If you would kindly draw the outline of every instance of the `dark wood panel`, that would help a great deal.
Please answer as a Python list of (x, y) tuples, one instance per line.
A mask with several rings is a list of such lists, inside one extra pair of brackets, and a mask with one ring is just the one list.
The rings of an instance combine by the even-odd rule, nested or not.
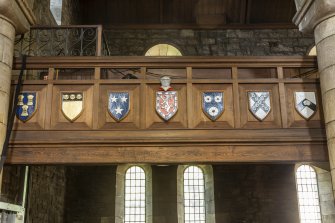
[(122, 146), (110, 147), (82, 146), (60, 147), (56, 148), (36, 147), (35, 148), (29, 147), (11, 148), (7, 161), (8, 164), (106, 164), (129, 163), (205, 163), (250, 162), (282, 162), (286, 163), (303, 162), (323, 162), (328, 161), (327, 145), (313, 144), (301, 144), (299, 145), (289, 145), (285, 146), (281, 145), (273, 146), (266, 145), (260, 146), (231, 146), (209, 145), (175, 146), (171, 147), (167, 146), (148, 146), (144, 147), (136, 146)]
[(271, 23), (284, 22), (291, 23), (291, 22), (296, 11), (295, 4), (293, 0), (251, 0), (252, 1), (249, 7), (250, 7), (250, 15), (249, 22), (252, 23)]
[(157, 143), (161, 143), (165, 144), (170, 143), (197, 143), (201, 142), (212, 143), (220, 143), (237, 144), (242, 143), (251, 144), (260, 143), (264, 144), (289, 143), (319, 142), (326, 143), (325, 129), (295, 129), (258, 129), (244, 130), (240, 129), (230, 130), (211, 130), (210, 133), (208, 129), (194, 130), (186, 129), (160, 130), (114, 131), (110, 130), (106, 131), (65, 131), (17, 131), (12, 135), (11, 142), (12, 145), (21, 145), (26, 144), (30, 145), (39, 144), (50, 144), (50, 146), (54, 144), (76, 144), (81, 143), (100, 144), (122, 144), (126, 143), (130, 144), (139, 143), (144, 144)]
[(180, 25), (182, 29), (186, 25), (196, 25), (213, 26), (229, 24), (245, 24), (250, 23), (254, 24), (261, 23), (276, 24), (280, 23), (291, 24), (295, 11), (294, 1), (290, 0), (197, 0), (106, 0), (98, 0), (94, 1), (88, 0), (81, 0), (83, 24), (101, 24), (106, 27), (112, 25), (141, 25), (142, 28), (148, 28), (147, 25), (159, 24), (161, 26), (174, 24), (175, 25)]

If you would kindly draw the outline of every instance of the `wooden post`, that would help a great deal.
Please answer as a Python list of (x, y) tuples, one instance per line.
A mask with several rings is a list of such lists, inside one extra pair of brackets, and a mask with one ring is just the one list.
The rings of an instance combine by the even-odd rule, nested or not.
[(287, 128), (288, 126), (287, 107), (286, 102), (286, 95), (285, 86), (283, 81), (284, 77), (283, 72), (283, 67), (277, 67), (277, 73), (279, 81), (279, 92), (280, 98), (279, 96), (280, 101), (281, 115), (282, 126), (283, 128)]
[(100, 25), (98, 26), (97, 27), (97, 41), (96, 52), (96, 56), (101, 56), (102, 54), (102, 47), (103, 39), (102, 26)]

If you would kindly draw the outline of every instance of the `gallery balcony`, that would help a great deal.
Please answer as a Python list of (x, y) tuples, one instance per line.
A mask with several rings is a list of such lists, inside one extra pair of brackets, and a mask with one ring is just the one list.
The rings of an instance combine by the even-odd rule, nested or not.
[[(27, 67), (22, 91), (37, 93), (36, 112), (25, 122), (16, 119), (7, 162), (12, 164), (85, 163), (135, 163), (140, 162), (155, 163), (212, 162), (216, 163), (225, 162), (323, 162), (328, 160), (326, 138), (323, 123), (321, 99), (316, 57), (153, 57), (131, 56), (108, 56), (108, 48), (104, 40), (101, 26), (83, 27), (62, 27), (58, 29), (46, 27), (32, 30), (29, 41), (22, 39), (17, 42), (22, 50), (28, 54)], [(155, 110), (155, 98), (160, 86), (160, 79), (163, 75), (171, 77), (171, 86), (178, 94), (178, 111), (170, 121), (164, 121)], [(221, 116), (214, 121), (209, 118), (202, 109), (202, 93), (214, 91), (224, 92), (224, 110)], [(111, 92), (128, 92), (130, 99), (129, 113), (122, 121), (114, 120), (108, 109), (108, 96)], [(270, 96), (270, 111), (264, 119), (260, 120), (250, 111), (248, 95), (249, 91), (267, 91)], [(79, 92), (83, 94), (83, 108), (78, 118), (70, 121), (62, 112), (62, 92)], [(317, 105), (312, 117), (303, 117), (296, 108), (295, 92), (314, 92)], [(13, 67), (13, 87), (17, 82), (15, 78), (22, 65), (22, 58), (15, 57)], [(20, 54), (17, 46), (17, 56)]]

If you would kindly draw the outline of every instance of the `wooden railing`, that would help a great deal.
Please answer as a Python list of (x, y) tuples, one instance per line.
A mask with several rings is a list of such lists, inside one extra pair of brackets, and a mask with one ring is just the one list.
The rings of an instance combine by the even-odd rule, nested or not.
[[(11, 143), (12, 150), (8, 163), (99, 163), (144, 162), (158, 163), (175, 162), (243, 162), (280, 161), (284, 162), (303, 161), (327, 161), (326, 141), (323, 124), (322, 109), (316, 60), (314, 57), (175, 57), (159, 58), (136, 57), (29, 57), (27, 63), (28, 75), (22, 90), (38, 92), (37, 112), (25, 124), (17, 119)], [(155, 92), (159, 90), (161, 76), (171, 76), (172, 86), (179, 94), (179, 109), (175, 116), (168, 122), (161, 119), (155, 110)], [(247, 91), (269, 91), (271, 95), (271, 112), (262, 122), (254, 117), (248, 108)], [(205, 115), (201, 106), (201, 93), (214, 90), (224, 92), (224, 114), (214, 122)], [(84, 92), (84, 108), (79, 118), (71, 123), (61, 112), (61, 92)], [(115, 91), (129, 92), (131, 104), (129, 113), (126, 118), (119, 122), (115, 121), (108, 112), (108, 93)], [(306, 120), (295, 110), (294, 95), (295, 91), (314, 91), (317, 97), (317, 110), (311, 119)], [(14, 59), (14, 69), (19, 69), (21, 65), (20, 59)]]

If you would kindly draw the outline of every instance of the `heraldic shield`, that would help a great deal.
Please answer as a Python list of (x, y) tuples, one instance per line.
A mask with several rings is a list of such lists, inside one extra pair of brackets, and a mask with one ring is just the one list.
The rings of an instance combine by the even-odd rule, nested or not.
[(36, 112), (37, 106), (37, 96), (36, 92), (22, 92), (18, 97), (18, 106), (16, 111), (16, 115), (18, 119), (24, 122), (28, 121), (34, 114)]
[(264, 91), (266, 92), (248, 92), (249, 104), (249, 109), (252, 114), (259, 120), (261, 121), (265, 119), (270, 112), (271, 108), (270, 96), (270, 92)]
[(222, 114), (224, 110), (224, 93), (222, 92), (203, 92), (202, 97), (202, 109), (204, 113), (207, 117), (213, 121), (217, 120)]
[(316, 113), (317, 109), (317, 105), (315, 92), (295, 92), (295, 107), (297, 111), (304, 119), (308, 120)]
[(83, 110), (83, 93), (81, 92), (62, 92), (62, 112), (67, 119), (72, 122), (76, 120), (81, 114)]
[(167, 121), (171, 119), (176, 113), (178, 109), (178, 99), (177, 92), (175, 91), (159, 91), (157, 92), (156, 93), (156, 111), (164, 121)]
[(130, 100), (129, 93), (127, 92), (110, 92), (109, 95), (108, 106), (108, 110), (113, 119), (118, 122), (125, 118), (128, 114), (130, 109)]

